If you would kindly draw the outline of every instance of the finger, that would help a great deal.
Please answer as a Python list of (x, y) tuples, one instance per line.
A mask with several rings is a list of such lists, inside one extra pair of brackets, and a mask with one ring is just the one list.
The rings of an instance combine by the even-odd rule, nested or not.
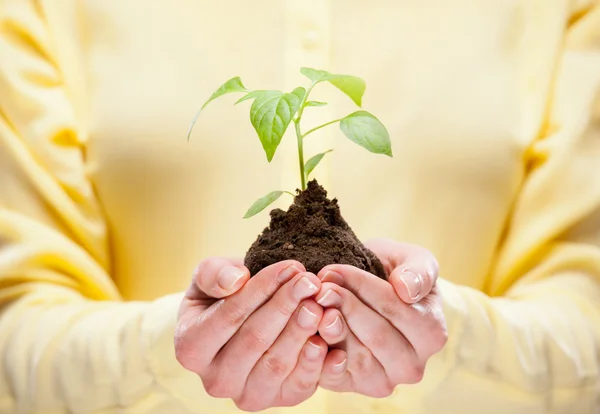
[(342, 344), (347, 356), (347, 362), (345, 367), (346, 375), (340, 372), (344, 366), (344, 362), (338, 360), (333, 362), (326, 360), (321, 378), (320, 384), (325, 388), (339, 392), (351, 391), (372, 397), (384, 397), (390, 395), (392, 387), (380, 362), (376, 359), (372, 353), (351, 331), (347, 338)]
[(304, 300), (294, 313), (287, 325), (273, 344), (260, 358), (250, 373), (244, 391), (244, 400), (250, 400), (258, 398), (267, 404), (275, 400), (282, 388), (284, 382), (296, 366), (302, 350), (309, 338), (315, 334), (324, 310), (314, 300)]
[(404, 329), (409, 328), (406, 318), (410, 315), (411, 307), (400, 300), (391, 284), (370, 273), (349, 265), (330, 265), (322, 269), (318, 276), (323, 284), (320, 294), (317, 298), (323, 303), (328, 303), (328, 295), (332, 295), (336, 292), (326, 294), (323, 287), (329, 283), (333, 283), (350, 291), (363, 303), (382, 316), (391, 323), (399, 330), (404, 332)]
[(273, 297), (259, 309), (254, 312), (219, 353), (212, 364), (212, 370), (232, 379), (230, 386), (241, 393), (246, 379), (254, 366), (264, 353), (271, 347), (287, 325), (292, 315), (302, 301), (315, 295), (320, 287), (320, 281), (315, 275), (307, 272), (299, 273), (290, 281), (280, 288)]
[(323, 268), (319, 275), (323, 285), (320, 294), (325, 294), (325, 285), (332, 282), (350, 291), (362, 302), (390, 322), (398, 331), (402, 333), (421, 358), (427, 358), (440, 350), (445, 343), (447, 335), (445, 327), (444, 318), (438, 293), (438, 288), (434, 286), (430, 294), (417, 303), (411, 305), (407, 304), (400, 299), (391, 284), (367, 272), (352, 266), (344, 265), (332, 265)]
[(323, 316), (319, 325), (319, 333), (328, 345), (335, 345), (340, 343), (347, 338), (349, 331), (348, 327), (343, 317), (338, 309), (330, 308), (324, 310)]
[[(212, 257), (204, 260), (198, 265), (193, 274), (192, 280), (185, 294), (179, 309), (178, 316), (180, 316), (194, 308), (196, 315), (202, 312), (210, 305), (215, 302), (215, 298), (225, 297), (239, 289), (249, 278), (249, 272), (243, 265), (242, 259), (233, 259), (217, 257)], [(221, 269), (226, 278), (239, 277), (233, 275), (242, 275), (227, 293), (216, 284), (216, 275)], [(209, 287), (211, 279), (213, 287)]]
[(439, 271), (439, 267), (437, 261), (431, 252), (426, 249), (419, 246), (397, 242), (386, 239), (377, 239), (367, 243), (367, 247), (375, 253), (381, 260), (389, 275), (388, 280), (393, 286), (399, 296), (407, 303), (413, 303), (417, 302), (427, 295), (435, 285)]
[(318, 336), (312, 336), (306, 343), (300, 354), (297, 365), (282, 386), (281, 395), (285, 406), (294, 406), (306, 400), (312, 396), (316, 390), (321, 375), (324, 362), (328, 349), (327, 345), (323, 339)]
[(180, 318), (175, 336), (176, 355), (179, 362), (187, 369), (202, 375), (206, 370), (217, 353), (239, 329), (255, 310), (259, 308), (277, 292), (280, 287), (300, 272), (304, 271), (304, 267), (298, 262), (290, 260), (271, 265), (258, 273), (246, 283), (238, 292), (227, 298), (219, 300), (202, 312), (187, 312)]
[(393, 286), (398, 296), (406, 303), (410, 304), (418, 302), (431, 293), (432, 288), (434, 287), (438, 276), (437, 271), (423, 269), (419, 270), (414, 266), (406, 268), (400, 267), (393, 270), (388, 279), (389, 283)]
[(322, 287), (321, 291), (316, 298), (317, 302), (325, 307), (338, 307), (350, 329), (349, 339), (353, 334), (362, 345), (366, 347), (382, 366), (392, 384), (406, 383), (408, 379), (406, 377), (407, 367), (412, 367), (419, 364), (418, 358), (412, 346), (402, 334), (387, 320), (372, 309), (364, 304), (351, 292), (335, 284), (325, 282)]
[(325, 359), (319, 384), (322, 387), (329, 390), (339, 392), (348, 392), (352, 390), (352, 379), (347, 369), (348, 360), (346, 351), (342, 349), (334, 349), (329, 351)]
[(240, 261), (217, 257), (212, 257), (202, 261), (195, 270), (194, 275), (195, 286), (197, 286), (200, 296), (204, 295), (206, 297), (218, 299), (229, 296), (239, 290), (250, 278), (250, 272)]

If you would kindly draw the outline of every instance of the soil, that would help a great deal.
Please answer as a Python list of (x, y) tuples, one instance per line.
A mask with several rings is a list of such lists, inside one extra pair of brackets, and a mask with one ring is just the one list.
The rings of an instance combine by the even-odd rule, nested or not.
[(307, 189), (298, 193), (287, 212), (277, 208), (270, 212), (271, 218), (270, 224), (257, 239), (246, 254), (245, 263), (253, 276), (264, 268), (279, 261), (292, 259), (301, 262), (309, 272), (316, 274), (324, 267), (331, 264), (346, 264), (354, 266), (386, 279), (386, 274), (383, 266), (377, 257), (361, 243), (342, 216), (336, 199), (328, 200), (326, 190), (313, 179), (308, 184)]

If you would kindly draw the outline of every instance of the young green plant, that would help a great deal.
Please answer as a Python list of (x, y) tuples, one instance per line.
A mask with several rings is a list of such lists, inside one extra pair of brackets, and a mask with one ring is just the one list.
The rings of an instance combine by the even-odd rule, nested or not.
[[(373, 153), (392, 156), (390, 137), (384, 125), (372, 114), (364, 110), (359, 110), (344, 117), (332, 120), (302, 133), (301, 124), (304, 110), (309, 107), (317, 107), (327, 105), (323, 102), (309, 100), (310, 94), (317, 85), (324, 82), (329, 82), (345, 94), (360, 108), (362, 107), (362, 98), (366, 89), (365, 81), (355, 76), (330, 73), (326, 71), (307, 68), (301, 68), (300, 72), (310, 80), (309, 88), (299, 87), (288, 93), (276, 90), (250, 90), (246, 88), (239, 77), (232, 78), (219, 87), (203, 105), (193, 119), (187, 137), (189, 141), (192, 130), (202, 110), (212, 101), (224, 95), (232, 93), (245, 93), (235, 104), (249, 100), (253, 100), (250, 110), (250, 119), (265, 152), (268, 162), (271, 162), (280, 143), (289, 125), (293, 121), (297, 142), (301, 190), (306, 190), (307, 179), (323, 158), (330, 150), (315, 155), (305, 162), (303, 144), (305, 139), (317, 130), (338, 122), (342, 133), (353, 142)], [(293, 192), (277, 190), (270, 193), (254, 202), (243, 218), (249, 218), (263, 210), (285, 193), (294, 196)]]

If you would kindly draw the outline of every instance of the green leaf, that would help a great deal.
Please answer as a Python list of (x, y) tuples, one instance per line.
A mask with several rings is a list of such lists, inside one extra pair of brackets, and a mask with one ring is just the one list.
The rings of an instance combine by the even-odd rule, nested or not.
[(303, 87), (296, 87), (292, 92), (292, 94), (296, 95), (301, 101), (304, 99), (304, 95), (306, 94), (306, 89)]
[(340, 127), (342, 131), (350, 140), (372, 152), (378, 154), (383, 154), (392, 157), (391, 141), (388, 132), (383, 124), (373, 115), (366, 111), (361, 110), (353, 113), (342, 119), (340, 123)]
[(219, 97), (229, 93), (238, 92), (249, 92), (249, 90), (245, 88), (240, 78), (241, 77), (234, 77), (229, 80), (219, 87), (204, 104), (201, 109), (201, 110), (205, 108), (209, 103)]
[(315, 84), (320, 82), (327, 81), (334, 85), (352, 99), (355, 104), (360, 107), (362, 106), (362, 98), (366, 89), (366, 83), (360, 78), (355, 76), (339, 74), (332, 74), (326, 71), (309, 68), (301, 68), (301, 73), (310, 79)]
[(250, 110), (250, 114), (251, 122), (255, 129), (258, 135), (269, 162), (271, 162), (284, 134), (292, 119), (298, 110), (301, 104), (301, 100), (299, 90), (304, 88), (297, 88), (291, 93), (283, 93), (275, 90), (263, 91), (256, 96)]
[(316, 155), (310, 158), (305, 164), (305, 172), (307, 177), (308, 177), (325, 155), (334, 150), (329, 150), (324, 152)]
[(234, 105), (236, 105), (240, 103), (250, 99), (254, 99), (262, 94), (267, 91), (261, 90), (255, 90), (257, 91), (252, 91), (248, 93), (234, 103)]
[[(233, 104), (236, 105), (250, 99), (254, 99), (269, 91), (261, 90), (255, 90), (257, 91), (252, 91), (245, 95)], [(301, 101), (304, 97), (305, 92), (306, 94), (306, 89), (302, 87), (298, 87), (292, 91), (292, 94), (296, 95)]]
[(366, 85), (364, 81), (360, 78), (354, 76), (346, 75), (332, 75), (332, 78), (328, 79), (328, 81), (338, 88), (353, 100), (353, 101), (358, 107), (362, 107), (362, 98), (364, 94), (366, 89)]
[(200, 110), (196, 114), (193, 119), (188, 131), (187, 138), (189, 142), (189, 140), (192, 130), (200, 114), (205, 107), (212, 101), (219, 97), (229, 93), (238, 92), (249, 92), (249, 90), (245, 88), (240, 78), (241, 77), (234, 77), (229, 80), (219, 87), (202, 106)]
[(257, 214), (263, 210), (268, 206), (278, 199), (285, 191), (274, 191), (270, 193), (254, 202), (243, 217), (244, 219), (249, 218)]
[(305, 105), (307, 107), (318, 107), (327, 105), (327, 103), (326, 102), (314, 101), (307, 101)]
[(302, 74), (310, 79), (313, 83), (317, 83), (323, 80), (329, 76), (331, 76), (330, 72), (304, 67), (300, 69), (301, 74)]

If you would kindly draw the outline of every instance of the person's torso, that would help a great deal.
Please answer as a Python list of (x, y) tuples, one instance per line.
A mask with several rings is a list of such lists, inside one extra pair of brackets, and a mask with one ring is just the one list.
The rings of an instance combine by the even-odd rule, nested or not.
[[(268, 163), (248, 117), (248, 102), (233, 107), (234, 97), (215, 102), (202, 113), (188, 144), (185, 134), (197, 109), (222, 82), (239, 74), (248, 88), (290, 90), (308, 82), (298, 71), (303, 66), (360, 76), (367, 81), (364, 108), (372, 112), (389, 128), (395, 158), (373, 155), (347, 140), (335, 125), (324, 129), (305, 140), (306, 156), (334, 148), (315, 171), (315, 176), (340, 203), (343, 215), (360, 238), (387, 237), (422, 245), (437, 255), (444, 279), (483, 289), (523, 174), (522, 155), (540, 128), (552, 74), (558, 23), (531, 2), (413, 1), (304, 0), (300, 1), (191, 0), (179, 1), (82, 1), (75, 12), (62, 14), (75, 22), (78, 38), (60, 39), (61, 28), (57, 29), (57, 44), (65, 60), (72, 59), (83, 83), (74, 93), (87, 134), (86, 163), (110, 228), (113, 274), (126, 299), (147, 299), (186, 288), (197, 261), (210, 255), (242, 256), (269, 219), (266, 212), (246, 221), (241, 218), (252, 201), (274, 189), (293, 190), (299, 186), (298, 162), (293, 131), (289, 130), (272, 163)], [(313, 98), (330, 103), (325, 107), (307, 109), (305, 125), (312, 126), (355, 111), (351, 101), (331, 85), (317, 87)], [(60, 26), (60, 6), (50, 20)], [(283, 198), (276, 205), (283, 208), (292, 200)]]

